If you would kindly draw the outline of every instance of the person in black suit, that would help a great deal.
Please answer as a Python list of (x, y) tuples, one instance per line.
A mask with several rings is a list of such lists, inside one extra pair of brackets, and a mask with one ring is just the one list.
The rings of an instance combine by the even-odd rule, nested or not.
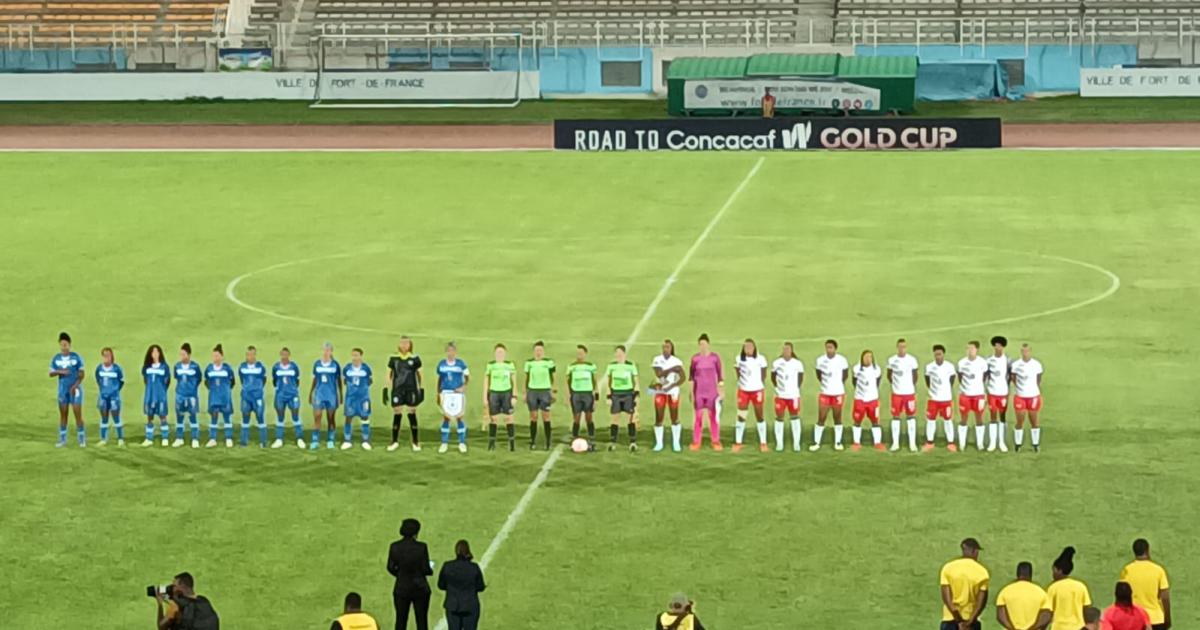
[(420, 524), (415, 518), (403, 520), (399, 531), (401, 539), (392, 543), (389, 550), (387, 569), (390, 574), (395, 577), (393, 596), (396, 614), (395, 630), (407, 630), (410, 605), (414, 613), (416, 630), (428, 630), (428, 614), (431, 592), (427, 579), (433, 573), (426, 544), (415, 539), (420, 530)]
[(444, 564), (440, 571), (437, 584), (439, 589), (446, 591), (444, 607), (449, 630), (477, 630), (481, 609), (478, 594), (486, 589), (481, 568), (474, 561), (467, 540), (459, 540), (455, 546), (455, 559)]

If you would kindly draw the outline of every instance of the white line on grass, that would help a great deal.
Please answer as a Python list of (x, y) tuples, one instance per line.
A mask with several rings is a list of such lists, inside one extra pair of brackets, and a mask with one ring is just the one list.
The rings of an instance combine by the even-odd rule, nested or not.
[(758, 172), (765, 161), (765, 156), (758, 158), (754, 165), (741, 181), (690, 247), (685, 253), (683, 257), (663, 284), (626, 341), (626, 346), (632, 346), (640, 335), (644, 327), (653, 316), (660, 304), (676, 281), (679, 274), (690, 261), (693, 256), (743, 191)]
[[(625, 342), (628, 347), (635, 344), (645, 325), (653, 315), (681, 272), (724, 215), (730, 208), (762, 166), (766, 157), (759, 157), (752, 168), (726, 200), (691, 246), (666, 280), (645, 311)], [(548, 456), (541, 468), (485, 551), (479, 563), (481, 569), (486, 570), (525, 512), (537, 491), (544, 483), (555, 464), (563, 453), (563, 447), (560, 443)], [(449, 626), (444, 616), (435, 626), (435, 630), (445, 630)]]

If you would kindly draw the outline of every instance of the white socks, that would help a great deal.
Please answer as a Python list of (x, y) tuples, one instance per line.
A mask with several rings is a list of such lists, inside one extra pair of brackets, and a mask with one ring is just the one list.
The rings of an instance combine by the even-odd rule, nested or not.
[(767, 444), (767, 425), (765, 421), (756, 421), (756, 427), (759, 439), (759, 443), (763, 445)]
[(857, 445), (861, 444), (862, 429), (861, 426), (856, 424), (852, 426), (852, 434), (853, 444)]
[(820, 445), (822, 442), (822, 440), (825, 429), (826, 428), (822, 425), (819, 424), (814, 427), (814, 435), (813, 437), (815, 445)]
[(936, 437), (936, 433), (937, 425), (936, 420), (926, 420), (926, 442), (931, 444), (935, 441)]
[(892, 450), (898, 450), (900, 444), (901, 422), (898, 418), (891, 421)]
[(681, 450), (682, 425), (678, 424), (671, 424), (672, 445), (674, 450)]
[(943, 427), (948, 445), (956, 442), (956, 435), (955, 426), (952, 420), (943, 420)]
[(744, 439), (745, 427), (746, 423), (740, 416), (735, 423), (735, 444), (742, 444)]
[(993, 450), (998, 446), (999, 422), (992, 422), (987, 426), (989, 450)]
[(909, 440), (909, 446), (911, 450), (917, 450), (917, 420), (911, 417), (907, 419), (907, 432)]
[(967, 438), (968, 428), (966, 424), (962, 424), (957, 427), (958, 445), (960, 450), (965, 450), (966, 442)]
[(985, 427), (982, 425), (975, 425), (975, 437), (976, 445), (977, 449), (981, 451), (985, 449)]
[(793, 440), (793, 450), (799, 451), (801, 447), (802, 435), (802, 424), (800, 418), (794, 418), (790, 420)]
[(1006, 449), (1006, 432), (1007, 434), (1006, 422), (1001, 421), (995, 424), (997, 425), (998, 440), (998, 444), (1001, 449)]
[(876, 446), (882, 443), (882, 428), (877, 425), (873, 425), (871, 429), (872, 436), (873, 442)]
[(663, 448), (664, 427), (660, 425), (655, 425), (654, 428), (655, 450)]
[(1020, 428), (1014, 428), (1013, 438), (1014, 444), (1019, 447), (1023, 445), (1024, 439), (1024, 427)]
[(834, 441), (835, 445), (840, 446), (843, 442), (843, 438), (844, 426), (839, 424), (834, 426)]
[(776, 450), (780, 451), (784, 450), (785, 430), (786, 426), (782, 419), (776, 419), (774, 425), (774, 431)]
[(1034, 447), (1040, 446), (1040, 437), (1041, 431), (1040, 426), (1036, 428), (1030, 428), (1031, 438), (1031, 442)]

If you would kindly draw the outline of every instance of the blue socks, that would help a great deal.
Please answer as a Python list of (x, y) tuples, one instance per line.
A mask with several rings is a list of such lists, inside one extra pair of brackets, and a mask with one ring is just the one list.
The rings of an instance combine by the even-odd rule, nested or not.
[(85, 428), (77, 428), (77, 440), (80, 445), (86, 445), (86, 432)]
[(458, 440), (460, 444), (465, 444), (467, 440), (467, 427), (465, 421), (460, 418), (457, 422), (457, 428)]
[(362, 435), (362, 439), (364, 443), (370, 442), (371, 437), (371, 427), (369, 419), (362, 419), (360, 422), (360, 430)]
[(343, 428), (343, 442), (350, 442), (352, 437), (352, 421), (350, 418), (346, 418)]
[(100, 421), (99, 435), (101, 442), (106, 441), (108, 437), (109, 429), (109, 417), (106, 415), (102, 415)]
[(160, 420), (161, 438), (164, 440), (168, 440), (170, 436), (170, 428), (167, 421), (165, 417)]
[(199, 425), (197, 416), (194, 413), (190, 415), (189, 423), (190, 429), (190, 436), (193, 441), (198, 440), (200, 435), (199, 431)]
[(184, 415), (177, 412), (175, 430), (175, 435), (176, 439), (182, 440), (184, 436)]
[(240, 435), (240, 445), (244, 447), (248, 446), (250, 430), (250, 419), (248, 414), (243, 414)]
[(440, 431), (441, 441), (442, 444), (448, 444), (450, 437), (450, 420), (444, 417), (441, 427)]
[(118, 440), (123, 442), (124, 438), (124, 429), (122, 420), (120, 415), (115, 413), (112, 417)]
[(65, 443), (67, 439), (67, 435), (68, 429), (64, 426), (59, 428), (58, 435), (58, 439), (59, 443)]

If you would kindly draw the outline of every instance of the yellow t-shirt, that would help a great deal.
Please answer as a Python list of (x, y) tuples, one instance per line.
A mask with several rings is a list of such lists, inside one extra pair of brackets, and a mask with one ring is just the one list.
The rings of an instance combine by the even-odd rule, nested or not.
[(1068, 577), (1054, 582), (1046, 589), (1050, 601), (1053, 619), (1049, 630), (1078, 630), (1084, 626), (1083, 608), (1092, 604), (1089, 591), (1084, 583), (1073, 578)]
[[(975, 611), (975, 604), (980, 593), (988, 590), (990, 577), (986, 568), (978, 562), (970, 558), (958, 558), (945, 564), (941, 570), (939, 580), (940, 586), (949, 586), (952, 600), (957, 606), (961, 616), (965, 619), (971, 618)], [(954, 617), (948, 608), (943, 603), (943, 621), (952, 621)]]
[(1052, 609), (1046, 592), (1039, 585), (1027, 580), (1021, 580), (1012, 583), (1003, 588), (998, 595), (995, 603), (997, 607), (1005, 607), (1010, 620), (1015, 627), (1022, 628), (1032, 627), (1037, 620), (1040, 611)]
[(1165, 622), (1165, 614), (1159, 598), (1159, 591), (1169, 589), (1169, 584), (1165, 568), (1150, 560), (1136, 560), (1123, 567), (1119, 579), (1130, 584), (1133, 592), (1133, 603), (1142, 608), (1148, 613), (1152, 624), (1157, 625)]

